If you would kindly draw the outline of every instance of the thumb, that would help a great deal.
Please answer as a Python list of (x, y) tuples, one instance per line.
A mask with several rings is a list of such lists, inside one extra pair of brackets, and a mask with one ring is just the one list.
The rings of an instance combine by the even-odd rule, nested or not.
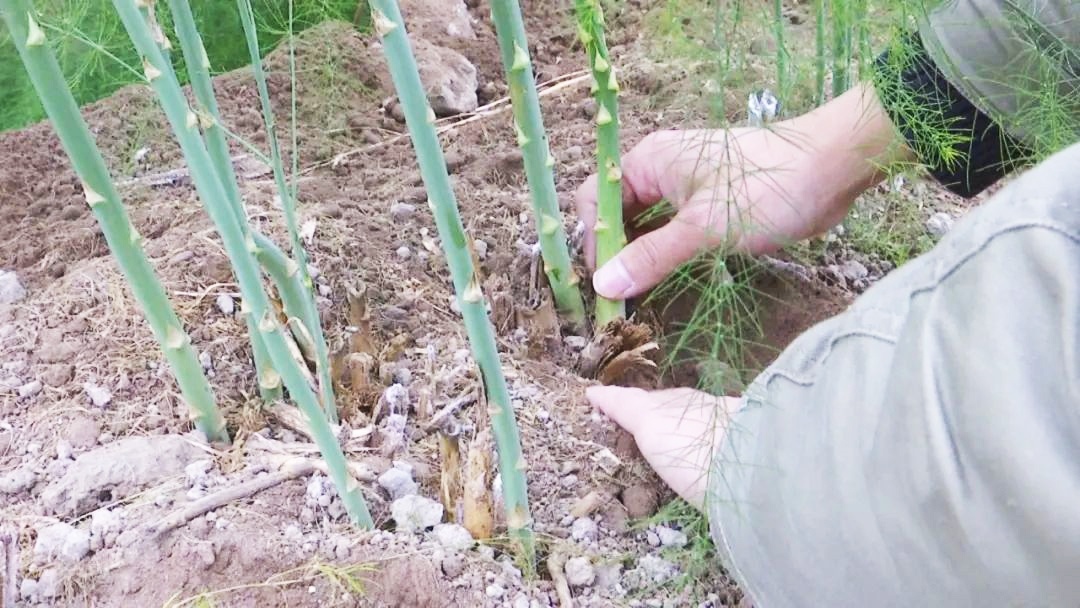
[(691, 259), (700, 252), (704, 239), (703, 231), (677, 215), (669, 223), (628, 243), (618, 255), (607, 262), (593, 275), (593, 286), (598, 294), (608, 299), (625, 299), (639, 295), (658, 284), (681, 264)]

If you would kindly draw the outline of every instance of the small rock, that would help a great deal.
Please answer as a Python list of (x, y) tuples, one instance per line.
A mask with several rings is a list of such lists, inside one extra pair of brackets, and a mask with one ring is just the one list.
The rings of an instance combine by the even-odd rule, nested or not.
[(203, 351), (199, 353), (198, 359), (203, 370), (207, 372), (213, 370), (213, 362), (210, 353), (206, 351)]
[(926, 230), (933, 236), (937, 238), (943, 237), (946, 233), (950, 231), (954, 223), (954, 219), (947, 213), (943, 212), (936, 212), (926, 221)]
[(579, 105), (581, 113), (585, 118), (590, 119), (594, 118), (597, 112), (597, 103), (591, 96), (582, 101)]
[(38, 582), (36, 579), (28, 578), (24, 578), (21, 583), (19, 589), (20, 597), (28, 602), (30, 602), (36, 599), (38, 595)]
[(638, 561), (638, 568), (647, 580), (657, 584), (663, 583), (675, 576), (678, 572), (678, 568), (671, 562), (658, 556), (649, 554), (641, 557)]
[(303, 539), (303, 535), (301, 529), (295, 524), (289, 524), (284, 530), (283, 535), (285, 539), (291, 542), (299, 544)]
[(232, 316), (235, 311), (235, 303), (232, 297), (227, 294), (219, 294), (215, 300), (216, 306), (223, 315)]
[(579, 160), (583, 158), (584, 150), (582, 146), (578, 145), (572, 145), (565, 149), (564, 153), (566, 160), (570, 161), (574, 161)]
[(383, 394), (383, 400), (389, 407), (389, 412), (393, 414), (406, 414), (409, 410), (409, 395), (408, 390), (405, 386), (395, 383), (386, 389)]
[(101, 431), (100, 426), (91, 418), (87, 416), (79, 416), (70, 422), (63, 436), (77, 449), (84, 449), (92, 447), (96, 444)]
[(605, 472), (610, 475), (614, 475), (622, 465), (621, 461), (610, 449), (605, 447), (592, 456), (592, 460)]
[(48, 568), (41, 573), (37, 582), (37, 596), (41, 599), (52, 599), (57, 597), (61, 594), (60, 585), (60, 576), (57, 568)]
[(622, 501), (626, 508), (627, 514), (631, 519), (641, 519), (646, 518), (654, 514), (658, 507), (658, 497), (656, 489), (649, 485), (645, 484), (636, 484), (626, 488), (622, 494)]
[(403, 202), (397, 202), (390, 206), (390, 216), (397, 222), (402, 222), (407, 220), (413, 216), (417, 210), (417, 206)]
[(10, 304), (18, 302), (22, 300), (27, 296), (26, 291), (14, 271), (0, 270), (0, 304)]
[(412, 255), (412, 250), (407, 246), (403, 245), (396, 250), (396, 254), (399, 259), (406, 260), (410, 259)]
[(41, 381), (35, 380), (28, 382), (19, 387), (17, 391), (19, 398), (26, 398), (34, 396), (41, 392), (43, 385)]
[(397, 530), (409, 532), (423, 530), (433, 527), (441, 522), (443, 515), (444, 509), (441, 503), (419, 495), (408, 495), (393, 501), (391, 505), (391, 516), (395, 523)]
[(469, 531), (461, 525), (448, 523), (442, 523), (435, 526), (433, 532), (433, 536), (440, 546), (449, 551), (465, 551), (470, 549), (474, 546), (475, 542)]
[(185, 466), (184, 471), (190, 485), (204, 485), (209, 472), (213, 467), (213, 461), (209, 459), (199, 459)]
[(73, 448), (71, 442), (65, 439), (61, 439), (57, 441), (56, 448), (57, 460), (69, 460), (73, 458)]
[(524, 593), (518, 593), (515, 597), (512, 604), (512, 608), (530, 608), (530, 601), (528, 596)]
[(591, 563), (588, 558), (579, 556), (567, 560), (564, 568), (567, 581), (570, 585), (577, 587), (582, 587), (592, 585), (595, 580), (595, 572)]
[(489, 244), (485, 240), (479, 239), (474, 239), (474, 250), (479, 260), (485, 260), (488, 254)]
[(27, 465), (18, 468), (0, 477), (0, 493), (5, 494), (17, 494), (31, 488), (37, 482), (37, 477), (31, 468)]
[(421, 38), (413, 40), (414, 52), (421, 79), (425, 87), (431, 108), (438, 117), (445, 117), (474, 111), (478, 106), (477, 90), (478, 86), (477, 69), (466, 57), (454, 50), (433, 44)]
[(597, 523), (588, 517), (580, 517), (573, 522), (571, 529), (571, 537), (575, 540), (581, 542), (590, 542), (596, 540), (598, 532)]
[(495, 584), (486, 586), (485, 593), (488, 597), (495, 599), (501, 599), (505, 594), (505, 590), (502, 586)]
[(465, 568), (465, 559), (458, 553), (454, 553), (443, 558), (440, 565), (443, 572), (447, 578), (454, 579), (461, 575)]
[(654, 530), (648, 530), (646, 533), (646, 542), (652, 547), (660, 547), (661, 543), (659, 536)]
[(123, 512), (119, 509), (112, 509), (103, 508), (95, 511), (91, 514), (90, 534), (92, 549), (97, 550), (111, 546), (123, 530)]
[(45, 384), (51, 387), (59, 387), (71, 382), (74, 376), (74, 366), (70, 364), (57, 364), (49, 366), (41, 375), (41, 378)]
[(571, 349), (575, 351), (580, 351), (584, 349), (587, 344), (586, 338), (579, 336), (575, 336), (571, 335), (564, 338), (564, 343)]
[(601, 589), (609, 589), (615, 587), (620, 581), (622, 573), (622, 565), (616, 561), (611, 563), (600, 564), (595, 567), (596, 575), (595, 585)]
[(654, 530), (659, 539), (660, 544), (665, 547), (682, 548), (688, 544), (688, 537), (681, 531), (665, 526), (656, 526)]
[(404, 366), (396, 366), (392, 373), (392, 379), (394, 382), (403, 386), (408, 386), (412, 378), (412, 373), (410, 369)]
[(195, 255), (193, 251), (186, 250), (178, 253), (173, 256), (169, 259), (169, 263), (174, 265), (182, 263), (193, 259)]
[(392, 467), (377, 478), (378, 484), (389, 492), (391, 500), (396, 500), (404, 496), (417, 494), (418, 489), (418, 485), (413, 479), (410, 473), (398, 467)]
[(112, 394), (108, 389), (89, 382), (86, 382), (81, 385), (95, 407), (103, 408), (111, 402), (112, 398)]
[(77, 562), (86, 556), (90, 551), (90, 532), (82, 530), (64, 522), (60, 522), (48, 526), (38, 531), (37, 538), (33, 551), (35, 561), (40, 564), (44, 564), (58, 558), (71, 562)]
[(840, 267), (840, 273), (848, 282), (853, 283), (867, 277), (869, 272), (865, 265), (856, 260), (846, 260)]

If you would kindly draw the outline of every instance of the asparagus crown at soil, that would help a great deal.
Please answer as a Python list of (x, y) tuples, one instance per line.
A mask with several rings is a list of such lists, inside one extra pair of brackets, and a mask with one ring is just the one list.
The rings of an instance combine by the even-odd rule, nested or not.
[[(594, 228), (596, 235), (596, 267), (603, 266), (620, 252), (627, 242), (623, 224), (622, 203), (622, 176), (619, 144), (618, 101), (619, 84), (605, 43), (603, 11), (598, 0), (575, 0), (575, 11), (580, 39), (585, 48), (594, 80), (592, 90), (597, 103), (596, 123), (597, 129), (597, 218)], [(597, 296), (595, 313), (596, 327), (602, 327), (614, 319), (625, 317), (625, 305), (623, 301), (610, 300)]]
[(143, 59), (144, 72), (157, 97), (187, 162), (195, 188), (222, 241), (244, 300), (243, 312), (255, 319), (274, 368), (279, 372), (284, 384), (303, 412), (348, 514), (355, 524), (370, 528), (373, 524), (359, 488), (348, 472), (347, 462), (310, 383), (310, 373), (296, 358), (270, 304), (254, 254), (258, 248), (250, 230), (245, 230), (229, 200), (228, 191), (200, 133), (198, 115), (189, 105), (163, 49), (167, 47), (167, 38), (159, 35), (161, 31), (152, 14), (141, 0), (113, 0), (113, 4), (129, 36)]
[(0, 11), (40, 99), (82, 184), (85, 197), (125, 278), (164, 352), (197, 427), (212, 441), (229, 441), (224, 419), (216, 406), (212, 392), (188, 336), (175, 313), (142, 248), (142, 237), (130, 222), (104, 161), (82, 116), (43, 30), (34, 17), (35, 11), (31, 0), (0, 0)]
[(516, 422), (505, 378), (501, 367), (493, 325), (488, 317), (477, 271), (473, 263), (469, 236), (465, 233), (440, 144), (434, 126), (434, 114), (428, 102), (397, 2), (393, 0), (370, 0), (374, 27), (381, 38), (394, 85), (398, 93), (449, 268), (470, 343), (483, 382), (499, 459), (507, 526), (518, 547), (520, 557), (531, 569), (535, 559), (535, 549), (528, 500), (524, 461)]
[(558, 204), (553, 168), (555, 164), (545, 130), (520, 7), (517, 0), (492, 0), (491, 9), (510, 92), (518, 144), (522, 151), (526, 175), (530, 189), (545, 271), (557, 306), (566, 319), (578, 328), (585, 323), (585, 309), (579, 286), (580, 278), (573, 269), (567, 243), (567, 237)]

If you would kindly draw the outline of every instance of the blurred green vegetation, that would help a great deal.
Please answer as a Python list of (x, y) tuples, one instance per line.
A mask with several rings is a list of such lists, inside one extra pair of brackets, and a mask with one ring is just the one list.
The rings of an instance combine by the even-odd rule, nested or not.
[[(110, 2), (106, 0), (36, 0), (41, 23), (56, 52), (78, 102), (84, 104), (106, 97), (122, 87), (142, 80), (138, 58)], [(365, 27), (366, 10), (358, 10), (362, 0), (253, 0), (260, 43), (264, 53), (276, 45), (289, 32), (289, 6), (292, 2), (294, 31), (298, 32), (329, 19), (341, 19)], [(248, 65), (249, 55), (235, 2), (228, 0), (191, 0), (191, 5), (215, 74)], [(44, 113), (5, 30), (0, 30), (0, 131), (19, 128), (44, 119)], [(159, 18), (173, 40), (171, 17), (167, 4), (161, 1), (157, 8)], [(178, 51), (173, 54), (179, 76), (186, 76), (181, 55)]]

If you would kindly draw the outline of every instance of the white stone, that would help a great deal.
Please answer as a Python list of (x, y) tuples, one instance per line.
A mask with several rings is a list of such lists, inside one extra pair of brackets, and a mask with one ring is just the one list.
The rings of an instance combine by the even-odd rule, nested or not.
[(409, 472), (398, 467), (392, 467), (378, 477), (377, 481), (380, 486), (387, 490), (392, 501), (404, 496), (416, 494), (418, 490), (418, 485), (413, 479)]
[(406, 414), (409, 409), (409, 393), (407, 388), (400, 384), (395, 383), (389, 387), (384, 391), (383, 398), (384, 402), (388, 405), (392, 414)]
[(19, 588), (20, 590), (20, 597), (29, 602), (35, 600), (38, 594), (38, 583), (36, 579), (28, 578), (24, 578), (21, 583)]
[(209, 371), (213, 369), (213, 362), (210, 353), (206, 351), (201, 351), (198, 357), (201, 366), (204, 371)]
[(590, 560), (586, 557), (580, 556), (568, 559), (564, 568), (567, 581), (570, 585), (577, 587), (582, 587), (591, 585), (595, 579), (595, 572)]
[(32, 487), (37, 482), (37, 476), (29, 466), (23, 466), (12, 471), (0, 477), (0, 493), (5, 494), (17, 494)]
[(492, 584), (487, 586), (485, 590), (486, 595), (491, 598), (495, 599), (499, 599), (503, 597), (505, 593), (505, 589), (501, 586), (496, 584)]
[(408, 260), (412, 255), (412, 250), (407, 246), (403, 245), (396, 250), (396, 254), (399, 259), (404, 260)]
[(654, 583), (659, 584), (665, 582), (677, 574), (678, 568), (671, 562), (658, 556), (649, 554), (640, 558), (638, 562), (638, 568), (645, 579)]
[(574, 540), (581, 541), (592, 541), (597, 538), (598, 530), (596, 522), (587, 517), (581, 517), (574, 521), (571, 528), (571, 535)]
[(69, 460), (73, 458), (73, 448), (70, 442), (66, 439), (61, 439), (57, 441), (56, 447), (57, 459), (60, 460)]
[(34, 380), (22, 385), (18, 389), (18, 396), (21, 398), (31, 397), (41, 392), (43, 385), (41, 381), (38, 380)]
[(442, 504), (438, 502), (419, 495), (408, 495), (393, 501), (391, 505), (391, 514), (396, 526), (397, 530), (409, 532), (427, 529), (439, 524), (442, 520), (444, 509)]
[(88, 382), (84, 382), (83, 388), (93, 404), (97, 407), (102, 408), (108, 405), (112, 399), (112, 394), (107, 388)]
[(34, 549), (34, 558), (37, 563), (47, 563), (58, 558), (70, 562), (76, 562), (84, 558), (90, 551), (90, 532), (75, 527), (63, 522), (59, 522), (48, 526), (38, 531), (37, 538)]
[(688, 539), (684, 532), (665, 526), (656, 526), (655, 532), (658, 537), (661, 546), (679, 548), (686, 546), (688, 543)]
[(26, 297), (26, 291), (14, 271), (0, 270), (0, 304), (10, 304), (18, 302), (22, 300)]
[(213, 467), (213, 461), (210, 459), (201, 459), (190, 463), (184, 467), (184, 471), (191, 485), (204, 485), (207, 478), (208, 474)]
[(954, 219), (947, 213), (943, 212), (936, 212), (926, 221), (926, 228), (929, 233), (935, 237), (939, 238), (945, 235), (952, 227), (954, 223)]
[(433, 536), (440, 546), (449, 551), (465, 551), (470, 549), (474, 546), (475, 542), (469, 531), (461, 525), (449, 523), (442, 523), (435, 525), (433, 531)]
[(411, 204), (403, 202), (397, 202), (390, 206), (390, 212), (391, 216), (394, 220), (399, 222), (407, 220), (415, 214), (417, 207)]
[(229, 316), (233, 315), (235, 311), (235, 303), (232, 297), (227, 294), (219, 294), (216, 299), (215, 302), (218, 309), (224, 315)]

